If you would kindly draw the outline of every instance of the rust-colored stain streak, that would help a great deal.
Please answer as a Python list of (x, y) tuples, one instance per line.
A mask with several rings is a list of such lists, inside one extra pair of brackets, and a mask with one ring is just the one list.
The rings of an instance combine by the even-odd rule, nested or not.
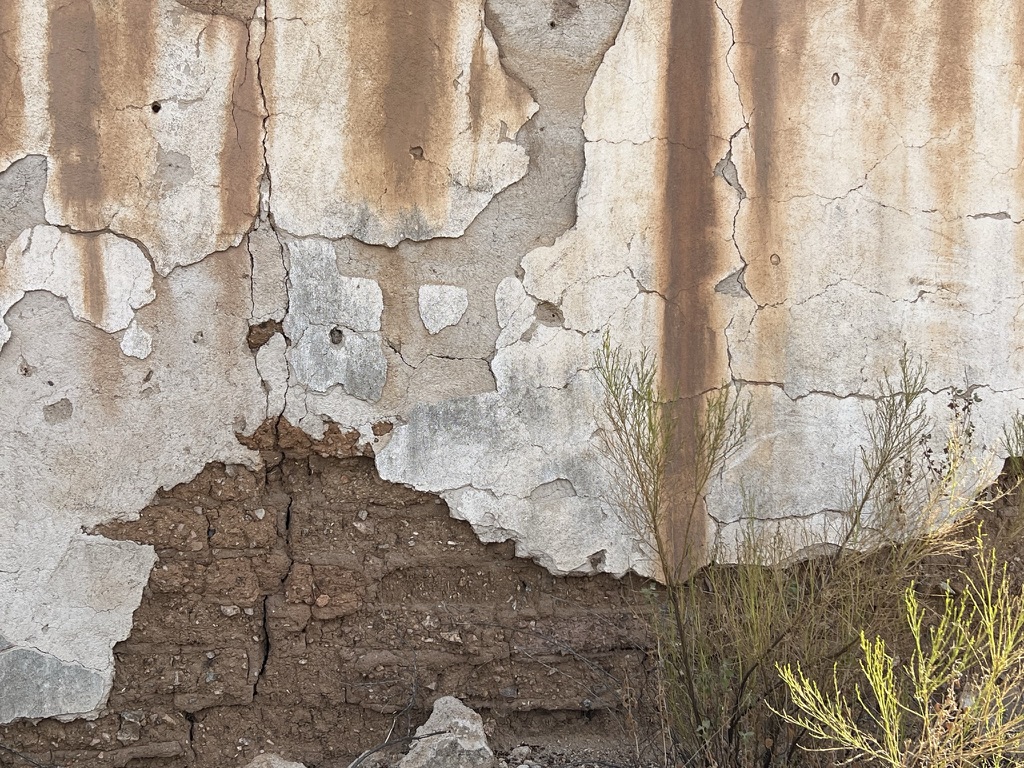
[(90, 322), (98, 325), (102, 323), (106, 308), (107, 294), (103, 248), (98, 235), (84, 236), (82, 240), (82, 273), (83, 303), (86, 316)]
[[(804, 48), (808, 15), (807, 0), (742, 0), (738, 24), (750, 63), (748, 74), (755, 103), (749, 106), (751, 139), (754, 151), (756, 179), (744, 181), (748, 191), (753, 189), (753, 197), (772, 197), (774, 168), (788, 160), (776, 137), (776, 132), (786, 117), (785, 78), (799, 78), (800, 53)], [(795, 112), (800, 104), (791, 104)]]
[(484, 46), (484, 36), (480, 33), (474, 47), (470, 70), (470, 105), (471, 125), (475, 139), (479, 139), (484, 131), (485, 100), (489, 90), (486, 86), (488, 76)]
[(976, 24), (974, 20), (973, 3), (965, 3), (961, 0), (936, 0), (939, 30), (937, 51), (940, 57), (932, 76), (931, 106), (941, 128), (969, 127), (973, 124), (974, 114), (973, 82), (974, 78), (973, 63)]
[(152, 116), (146, 107), (152, 99), (153, 68), (157, 43), (153, 3), (146, 0), (127, 0), (112, 7), (87, 0), (72, 0), (66, 3), (52, 2), (49, 11), (50, 31), (48, 57), (50, 89), (51, 157), (54, 163), (53, 185), (67, 222), (82, 230), (97, 230), (110, 226), (109, 219), (128, 193), (137, 193), (142, 182), (138, 172), (140, 148), (147, 146)]
[(351, 184), (365, 203), (386, 214), (407, 218), (410, 224), (433, 222), (444, 215), (448, 178), (447, 169), (454, 129), (456, 91), (449, 61), (454, 53), (457, 14), (453, 3), (419, 0), (357, 0), (347, 9), (351, 68), (348, 95), (348, 121), (353, 138), (345, 165)]
[[(933, 117), (933, 132), (936, 137), (949, 136), (953, 141), (942, 141), (928, 154), (932, 180), (937, 196), (936, 207), (948, 217), (958, 209), (968, 194), (965, 175), (957, 171), (965, 152), (974, 142), (974, 123), (977, 117), (974, 107), (974, 48), (977, 25), (974, 20), (974, 3), (964, 3), (959, 0), (936, 0), (938, 31), (935, 63), (931, 80), (930, 106)], [(968, 253), (962, 220), (953, 223), (947, 230), (947, 236), (937, 238), (937, 246), (945, 263), (950, 266), (961, 264)]]
[(670, 472), (681, 484), (679, 508), (673, 509), (667, 526), (672, 554), (668, 559), (683, 569), (697, 557), (704, 547), (705, 518), (702, 506), (692, 515), (685, 488), (692, 488), (695, 396), (718, 383), (710, 380), (718, 342), (710, 323), (712, 278), (715, 267), (715, 246), (711, 232), (715, 217), (713, 162), (710, 157), (713, 123), (715, 5), (707, 0), (676, 0), (671, 5), (670, 30), (666, 54), (667, 74), (664, 107), (668, 140), (663, 180), (664, 236), (661, 256), (669, 300), (666, 305), (662, 338), (662, 373), (666, 390), (679, 396), (680, 451)]
[[(49, 7), (49, 33), (48, 64), (50, 87), (51, 157), (55, 166), (51, 180), (65, 220), (79, 230), (98, 230), (110, 226), (108, 206), (115, 210), (124, 196), (141, 183), (133, 165), (139, 146), (145, 146), (141, 132), (149, 129), (139, 115), (149, 111), (136, 106), (149, 102), (155, 44), (154, 8), (148, 0), (128, 0), (113, 7), (85, 0), (72, 0), (62, 3), (52, 2)], [(81, 275), (86, 311), (91, 320), (100, 322), (105, 312), (106, 290), (101, 242), (96, 238), (87, 238), (82, 250)]]
[(24, 128), (24, 119), (25, 97), (20, 76), (18, 62), (20, 38), (19, 17), (19, 4), (11, 0), (0, 1), (0, 156), (15, 153), (19, 148)]
[[(224, 232), (243, 231), (258, 213), (259, 195), (259, 178), (263, 171), (262, 150), (263, 108), (255, 59), (250, 61), (247, 56), (248, 35), (238, 35), (234, 56), (231, 101), (231, 118), (226, 124), (220, 156), (220, 219)], [(217, 21), (220, 23), (234, 26), (234, 22)]]
[(99, 36), (94, 8), (90, 0), (71, 0), (65, 3), (51, 3), (49, 9), (50, 36), (47, 62), (50, 82), (49, 109), (51, 124), (51, 157), (60, 170), (54, 177), (57, 194), (65, 211), (75, 209), (83, 220), (97, 219), (104, 195), (103, 179), (100, 166), (99, 115), (102, 98)]

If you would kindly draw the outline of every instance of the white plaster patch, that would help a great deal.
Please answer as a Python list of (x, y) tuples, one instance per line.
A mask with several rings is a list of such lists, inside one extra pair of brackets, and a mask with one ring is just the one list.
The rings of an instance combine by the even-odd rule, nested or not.
[(152, 353), (152, 335), (145, 330), (133, 319), (124, 333), (120, 343), (120, 348), (125, 355), (139, 359), (145, 359)]
[[(601, 390), (591, 369), (601, 339), (598, 333), (586, 336), (560, 328), (538, 326), (528, 341), (516, 342), (500, 349), (491, 365), (499, 391), (414, 408), (392, 434), (391, 440), (376, 456), (381, 477), (442, 494), (455, 517), (469, 521), (483, 541), (515, 540), (518, 555), (533, 558), (554, 573), (605, 571), (621, 573), (632, 568), (645, 572), (649, 564), (611, 504), (592, 408), (600, 403)], [(571, 488), (572, 493), (546, 493), (552, 487)]]
[(267, 388), (267, 419), (275, 419), (283, 413), (286, 403), (289, 373), (288, 362), (286, 357), (287, 345), (286, 341), (280, 333), (275, 333), (266, 343), (259, 348), (256, 355), (256, 367)]
[(468, 291), (462, 287), (446, 285), (424, 285), (419, 288), (418, 295), (418, 304), (420, 316), (424, 325), (430, 334), (436, 334), (445, 328), (456, 325), (464, 315), (468, 307)]
[(383, 311), (383, 296), (378, 282), (368, 279), (341, 275), (338, 271), (333, 246), (329, 241), (307, 240), (291, 240), (285, 245), (290, 265), (289, 282), (289, 311), (284, 323), (286, 334), (292, 343), (289, 353), (289, 359), (299, 383), (317, 392), (325, 392), (339, 384), (347, 394), (361, 400), (374, 402), (380, 399), (387, 376), (387, 362), (382, 349), (381, 322)]
[(155, 299), (152, 270), (145, 256), (134, 243), (110, 234), (86, 235), (64, 233), (52, 226), (37, 226), (23, 232), (7, 250), (6, 259), (0, 270), (0, 349), (10, 337), (10, 329), (2, 321), (9, 309), (29, 291), (46, 291), (67, 301), (73, 315), (111, 333), (125, 329), (133, 320), (135, 311)]
[(495, 292), (495, 304), (499, 326), (501, 331), (496, 342), (496, 349), (500, 349), (519, 340), (533, 325), (535, 318), (536, 301), (527, 295), (522, 282), (514, 277), (507, 277), (500, 282)]

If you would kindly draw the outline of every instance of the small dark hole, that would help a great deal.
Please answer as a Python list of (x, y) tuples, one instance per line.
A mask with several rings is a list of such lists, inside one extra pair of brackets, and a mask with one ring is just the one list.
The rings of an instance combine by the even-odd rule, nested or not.
[(341, 328), (332, 328), (329, 333), (330, 340), (332, 344), (338, 345), (343, 343), (344, 339), (344, 334)]
[(158, 102), (153, 102), (151, 106), (151, 109), (153, 113), (159, 113), (161, 109), (161, 104)]
[(540, 302), (535, 309), (535, 317), (537, 321), (543, 325), (550, 327), (558, 327), (564, 325), (564, 318), (560, 308), (549, 302)]
[(272, 320), (268, 320), (261, 323), (250, 326), (247, 336), (247, 343), (251, 351), (258, 349), (268, 342), (277, 332), (283, 334), (283, 328), (280, 321)]
[(549, 27), (553, 29), (556, 28), (556, 22), (553, 20), (549, 22)]
[(838, 73), (839, 72), (834, 72), (831, 77), (831, 81), (834, 86), (838, 85), (840, 81), (840, 77)]

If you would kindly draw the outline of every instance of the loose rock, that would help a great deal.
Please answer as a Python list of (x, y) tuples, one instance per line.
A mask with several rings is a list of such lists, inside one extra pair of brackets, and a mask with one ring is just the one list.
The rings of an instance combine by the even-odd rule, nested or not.
[(306, 768), (304, 764), (297, 762), (287, 760), (275, 754), (263, 754), (258, 756), (245, 767), (248, 768)]
[[(416, 730), (416, 736), (420, 738), (401, 761), (400, 768), (494, 768), (496, 762), (492, 750), (488, 746), (481, 716), (457, 699), (449, 696), (440, 698), (435, 702), (432, 714), (425, 724)], [(439, 733), (434, 736), (426, 736), (433, 733)]]

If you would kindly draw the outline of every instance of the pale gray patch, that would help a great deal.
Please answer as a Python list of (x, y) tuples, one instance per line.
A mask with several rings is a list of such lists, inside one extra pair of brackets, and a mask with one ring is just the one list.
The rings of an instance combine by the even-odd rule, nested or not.
[(540, 485), (530, 494), (529, 498), (530, 502), (539, 503), (578, 496), (576, 490), (572, 482), (567, 479), (560, 478), (553, 481)]
[(30, 648), (10, 647), (0, 653), (0, 723), (6, 723), (22, 717), (43, 717), (55, 715), (84, 714), (100, 708), (106, 699), (109, 683), (108, 675), (98, 671), (63, 662), (54, 656)]
[(47, 424), (53, 426), (65, 422), (71, 418), (74, 409), (71, 401), (65, 397), (56, 402), (43, 407), (43, 414), (44, 420)]
[(177, 152), (164, 150), (163, 147), (158, 147), (157, 158), (157, 169), (155, 175), (155, 179), (164, 191), (169, 191), (177, 188), (187, 183), (193, 178), (194, 174), (191, 158), (184, 154)]
[(341, 275), (337, 267), (333, 247), (327, 241), (301, 240), (286, 243), (291, 270), (289, 274), (289, 310), (284, 322), (285, 335), (293, 341), (290, 358), (298, 380), (315, 391), (324, 392), (339, 384), (347, 393), (359, 399), (374, 402), (381, 398), (387, 375), (387, 361), (384, 355), (381, 328), (383, 309), (383, 293), (375, 280)]
[(20, 232), (33, 226), (45, 223), (45, 212), (43, 200), (47, 176), (47, 162), (44, 156), (30, 155), (13, 163), (0, 174), (0, 266), (2, 266), (6, 249)]
[(715, 289), (716, 292), (737, 298), (748, 298), (749, 295), (743, 282), (743, 270), (741, 269), (728, 275), (716, 284)]

